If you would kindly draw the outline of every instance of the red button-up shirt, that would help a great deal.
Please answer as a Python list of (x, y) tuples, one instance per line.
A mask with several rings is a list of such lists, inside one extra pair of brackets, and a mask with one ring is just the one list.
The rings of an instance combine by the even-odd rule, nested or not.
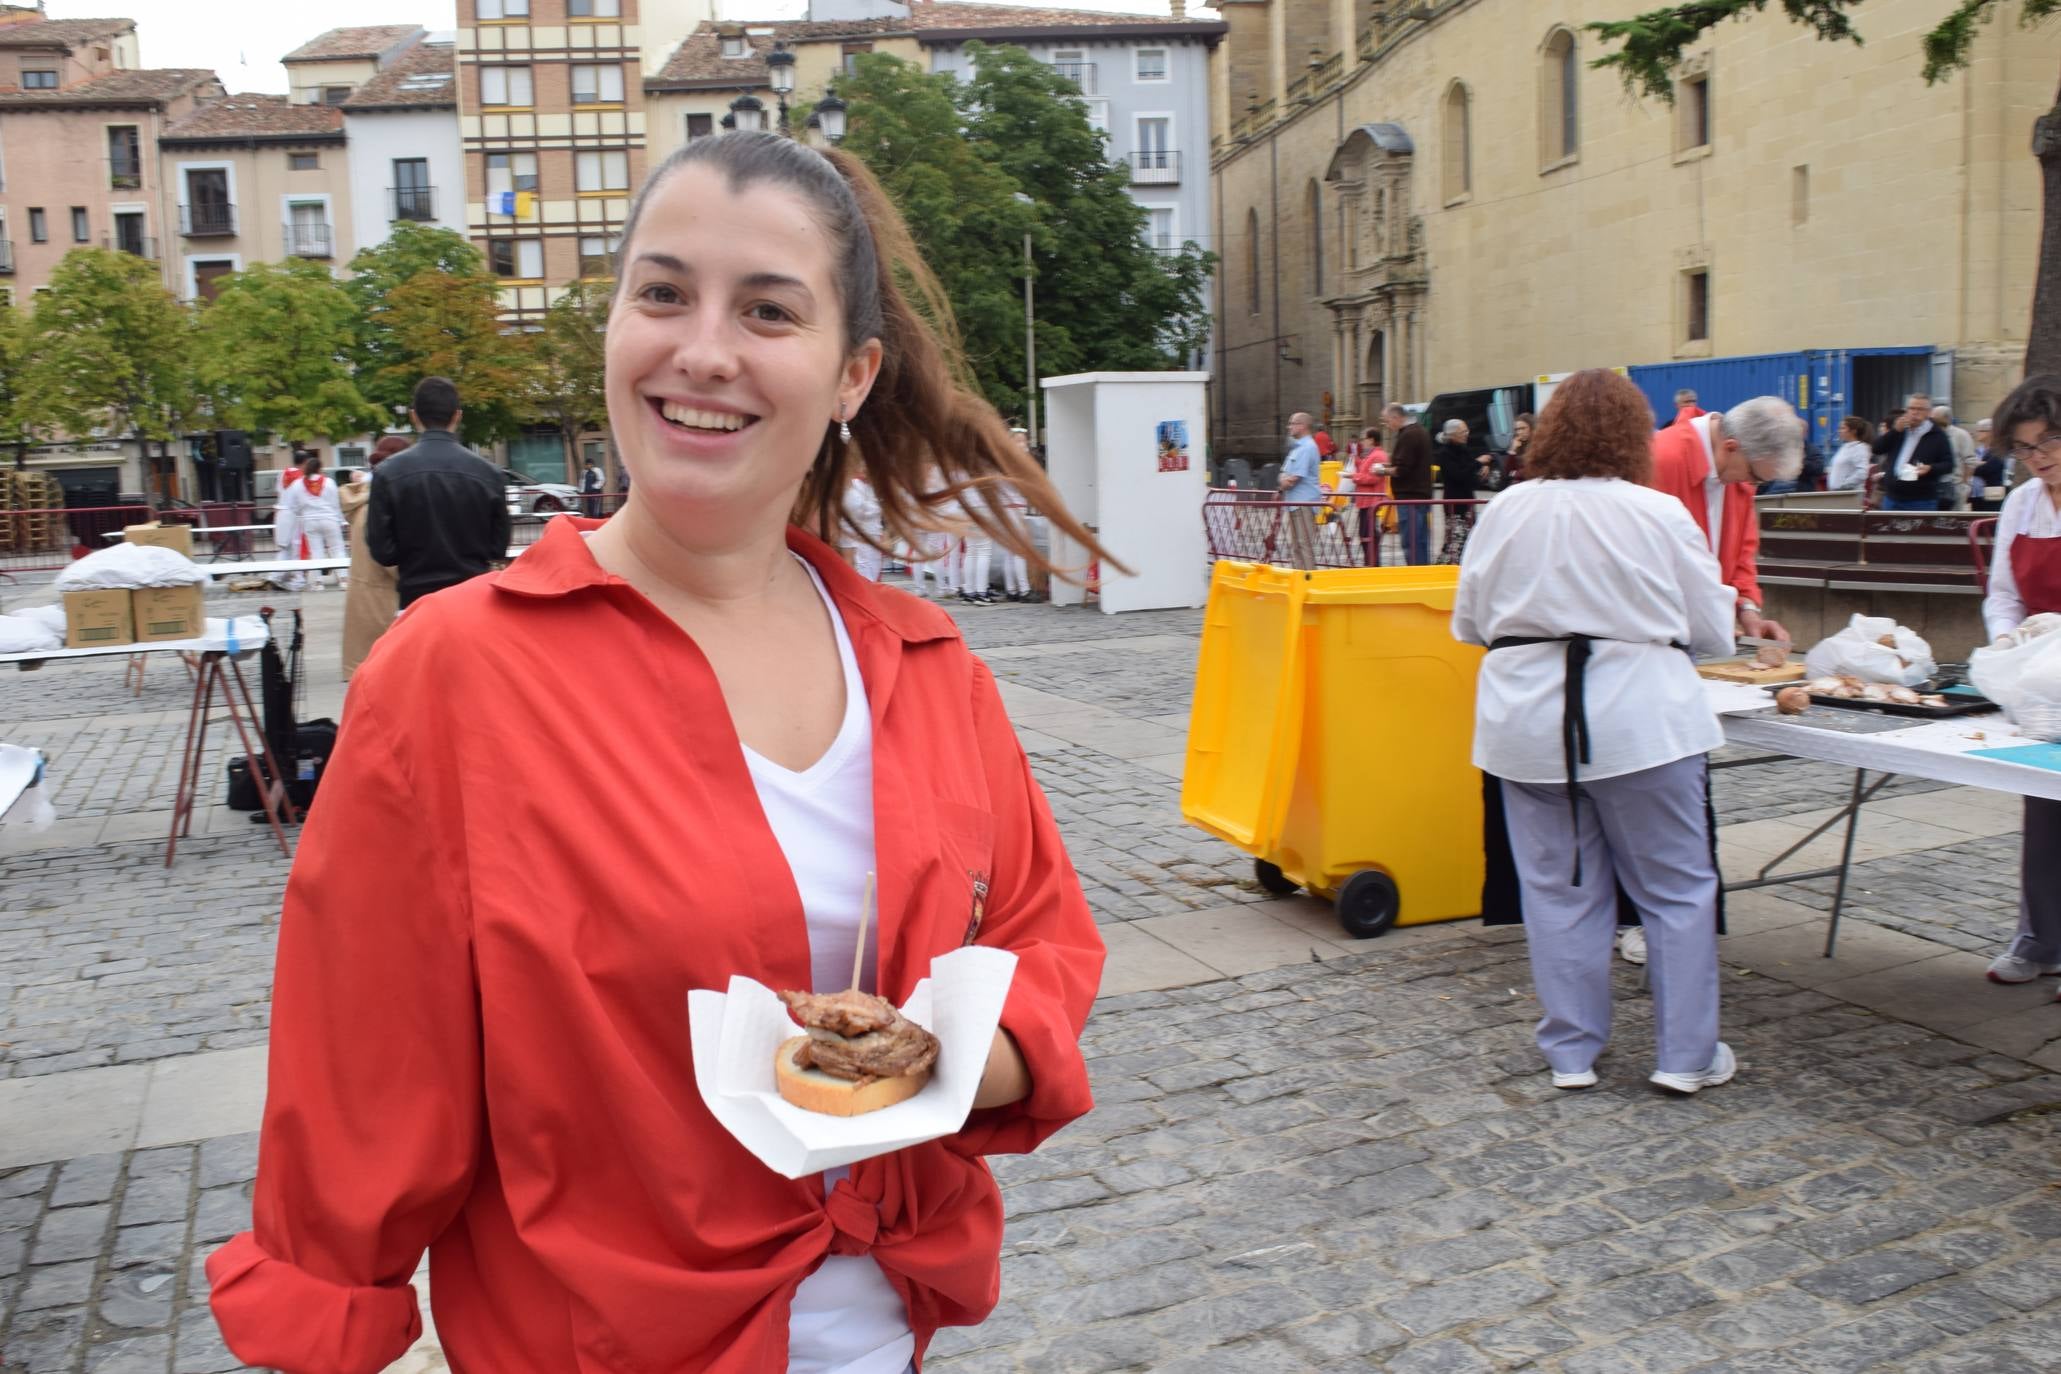
[(785, 859), (765, 819), (715, 676), (694, 642), (635, 589), (597, 566), (579, 533), (599, 523), (562, 517), (511, 567), (414, 604), (353, 678), (343, 727), (291, 874), (282, 917), (254, 1227), (209, 1258), (213, 1309), (231, 1349), (247, 1363), (322, 1374), (373, 1374), (400, 1354), (422, 1327), (409, 1277), (428, 1246), (437, 1331), (454, 1370), (501, 1374), (639, 1371), (775, 1374), (786, 1369), (788, 1314), (797, 1285), (829, 1254), (872, 1254), (906, 1302), (920, 1353), (939, 1325), (979, 1323), (998, 1300), (1002, 1204), (982, 1155), (1026, 1151), (1092, 1106), (1079, 1042), (1105, 954), (1081, 889), (989, 675), (939, 609), (858, 578), (823, 544), (796, 531), (789, 543), (821, 573), (846, 623), (869, 694), (873, 728), (880, 992), (900, 1002), (939, 955), (972, 940), (1013, 950), (1020, 960), (1002, 1018), (1030, 1066), (1032, 1095), (1011, 1107), (977, 1112), (956, 1136), (858, 1164), (825, 1200), (820, 1175), (787, 1181), (756, 1161), (706, 1111), (693, 1076), (686, 995), (744, 973), (775, 989), (811, 985), (805, 917)]

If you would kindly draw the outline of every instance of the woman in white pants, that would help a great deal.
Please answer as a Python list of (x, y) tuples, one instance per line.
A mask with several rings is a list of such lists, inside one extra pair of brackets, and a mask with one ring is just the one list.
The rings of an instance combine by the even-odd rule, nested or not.
[[(345, 532), (346, 527), (335, 483), (322, 472), (322, 459), (315, 454), (304, 461), (301, 480), (282, 492), (279, 499), (278, 527), (285, 527), (289, 521), (307, 542), (310, 559), (343, 559), (349, 557)], [(316, 585), (323, 585), (327, 576), (318, 570), (312, 577)], [(338, 575), (339, 585), (348, 585), (348, 575), (340, 571)]]
[(1704, 539), (1680, 502), (1638, 483), (1650, 466), (1651, 411), (1638, 387), (1608, 371), (1590, 369), (1558, 387), (1528, 448), (1528, 481), (1504, 492), (1481, 513), (1465, 551), (1453, 616), (1454, 637), (1489, 648), (1478, 679), (1474, 763), (1500, 783), (1537, 995), (1543, 1009), (1536, 1036), (1557, 1088), (1580, 1089), (1598, 1082), (1594, 1064), (1610, 1037), (1612, 947), (1620, 882), (1635, 903), (1647, 934), (1657, 1042), (1655, 1086), (1685, 1094), (1730, 1081), (1738, 1064), (1718, 1035), (1717, 873), (1706, 808), (1706, 754), (1724, 741), (1690, 656), (1732, 651), (1734, 600)]

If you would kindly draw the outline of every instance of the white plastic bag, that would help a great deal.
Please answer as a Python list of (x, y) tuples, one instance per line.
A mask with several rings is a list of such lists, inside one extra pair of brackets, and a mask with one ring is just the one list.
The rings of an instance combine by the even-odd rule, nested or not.
[(1971, 682), (1983, 695), (1996, 702), (2022, 734), (2042, 741), (2061, 741), (2061, 634), (2048, 632), (2004, 648), (1993, 646), (1977, 649), (1970, 657), (1969, 674)]
[(16, 617), (39, 623), (56, 635), (61, 642), (68, 629), (67, 617), (61, 602), (20, 608), (11, 613)]
[(1888, 618), (1855, 615), (1846, 628), (1819, 642), (1806, 656), (1807, 673), (1813, 678), (1848, 675), (1870, 682), (1914, 687), (1932, 678), (1938, 667), (1928, 642)]
[(173, 587), (206, 582), (207, 574), (188, 557), (170, 548), (122, 542), (73, 562), (57, 575), (55, 585), (60, 592), (96, 589), (125, 589)]
[(63, 635), (51, 633), (49, 628), (38, 620), (20, 616), (0, 614), (0, 654), (16, 654), (58, 649), (63, 647)]

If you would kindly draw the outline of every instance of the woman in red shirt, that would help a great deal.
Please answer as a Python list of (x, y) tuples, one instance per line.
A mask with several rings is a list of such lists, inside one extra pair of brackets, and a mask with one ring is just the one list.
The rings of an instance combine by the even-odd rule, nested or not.
[(1352, 474), (1356, 512), (1365, 567), (1378, 565), (1384, 510), (1388, 496), (1387, 454), (1380, 444), (1380, 430), (1369, 426), (1356, 444)]
[[(915, 1364), (938, 1326), (981, 1322), (998, 1298), (1002, 1202), (982, 1156), (1029, 1150), (1092, 1106), (1077, 1042), (1099, 980), (1104, 947), (991, 676), (941, 609), (861, 579), (803, 526), (838, 531), (850, 472), (862, 467), (880, 500), (884, 532), (852, 532), (884, 548), (913, 543), (960, 507), (1013, 552), (1039, 558), (998, 494), (1008, 485), (1105, 560), (989, 406), (963, 387), (927, 320), (950, 321), (898, 217), (858, 162), (773, 135), (733, 134), (687, 144), (651, 174), (626, 224), (605, 350), (610, 423), (635, 483), (610, 521), (562, 517), (511, 567), (417, 601), (355, 674), (338, 747), (298, 853), (282, 917), (254, 1227), (209, 1258), (213, 1311), (239, 1359), (297, 1374), (374, 1374), (422, 1329), (410, 1277), (427, 1247), (439, 1338), (452, 1369), (473, 1374), (899, 1372)], [(824, 966), (850, 965), (865, 872), (878, 872), (878, 901), (863, 983), (899, 1004), (940, 954), (974, 941), (1012, 950), (1019, 960), (972, 1114), (956, 1135), (797, 1181), (779, 1177), (728, 1135), (703, 1104), (692, 1069), (686, 994), (744, 974), (776, 989), (822, 987)], [(574, 756), (531, 731), (571, 702), (602, 717)], [(796, 808), (855, 785), (860, 804), (819, 813), (820, 838), (796, 839)]]

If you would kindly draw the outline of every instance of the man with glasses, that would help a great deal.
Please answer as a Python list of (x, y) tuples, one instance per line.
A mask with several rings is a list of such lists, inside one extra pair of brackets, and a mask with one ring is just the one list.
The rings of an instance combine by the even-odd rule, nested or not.
[(1939, 511), (1942, 507), (1943, 487), (1951, 482), (1956, 464), (1954, 450), (1946, 435), (1933, 423), (1931, 398), (1920, 392), (1907, 397), (1905, 408), (1875, 441), (1873, 450), (1882, 468), (1883, 511)]

